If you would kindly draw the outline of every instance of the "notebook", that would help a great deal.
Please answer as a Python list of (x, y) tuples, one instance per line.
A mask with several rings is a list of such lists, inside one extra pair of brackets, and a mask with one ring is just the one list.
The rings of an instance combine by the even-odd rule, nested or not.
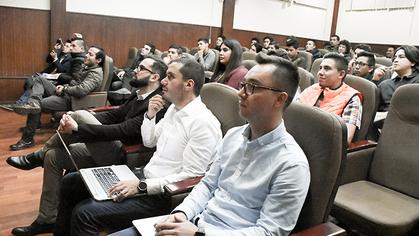
[(134, 226), (141, 235), (142, 236), (154, 236), (156, 232), (155, 229), (154, 224), (155, 224), (164, 220), (169, 215), (161, 215), (163, 216), (159, 216), (141, 219), (136, 220), (132, 221), (132, 222)]
[(137, 176), (125, 165), (117, 165), (79, 169), (66, 144), (62, 138), (58, 130), (56, 132), (61, 141), (73, 164), (75, 168), (80, 174), (83, 180), (91, 195), (95, 200), (100, 201), (113, 199), (108, 194), (108, 189), (114, 184), (120, 181), (127, 180), (138, 180)]

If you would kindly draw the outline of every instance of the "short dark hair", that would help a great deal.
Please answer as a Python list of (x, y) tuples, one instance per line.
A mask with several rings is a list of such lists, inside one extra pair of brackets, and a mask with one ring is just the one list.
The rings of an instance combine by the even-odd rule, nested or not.
[(367, 60), (369, 66), (371, 67), (375, 67), (375, 63), (376, 63), (375, 59), (375, 55), (372, 53), (367, 51), (363, 51), (357, 54), (358, 59), (360, 57), (365, 57), (369, 58)]
[(334, 52), (330, 52), (326, 54), (325, 54), (323, 58), (324, 59), (331, 59), (335, 61), (336, 67), (338, 71), (343, 70), (345, 71), (345, 77), (347, 72), (348, 66), (348, 60), (343, 56), (338, 53)]
[(362, 44), (357, 44), (354, 49), (354, 50), (358, 48), (368, 52), (372, 52), (372, 49), (370, 45), (361, 43)]
[(218, 38), (222, 38), (223, 40), (223, 41), (227, 38), (223, 35), (221, 34), (216, 37)]
[(203, 42), (208, 44), (209, 42), (208, 38), (203, 37), (201, 38), (200, 38), (196, 41), (198, 42), (203, 41)]
[(256, 58), (256, 62), (262, 65), (267, 64), (271, 64), (275, 66), (275, 69), (272, 75), (272, 78), (274, 86), (279, 88), (283, 91), (287, 93), (288, 95), (287, 101), (285, 102), (284, 111), (292, 101), (294, 97), (297, 90), (300, 78), (299, 77), (298, 68), (288, 60), (279, 57), (273, 56), (269, 56), (263, 53), (259, 53)]
[(150, 42), (148, 42), (144, 44), (148, 46), (151, 48), (150, 51), (153, 55), (154, 53), (156, 48), (154, 44)]
[(95, 48), (98, 49), (98, 53), (97, 51), (95, 57), (97, 59), (101, 59), (101, 60), (98, 65), (103, 68), (105, 62), (106, 56), (106, 54), (103, 48), (96, 46), (91, 46), (91, 48)]
[(263, 46), (259, 43), (257, 42), (255, 43), (251, 46), (255, 46), (256, 50), (256, 53), (260, 52), (261, 50), (262, 52)]
[(415, 46), (407, 45), (402, 45), (395, 50), (395, 53), (400, 50), (404, 50), (406, 58), (412, 63), (414, 63), (414, 66), (413, 64), (412, 69), (414, 72), (418, 72), (419, 70), (419, 51)]
[(84, 52), (86, 52), (86, 45), (85, 40), (84, 40), (80, 38), (75, 38), (77, 39), (73, 39), (71, 43), (73, 43), (73, 42), (79, 46), (83, 51)]
[(292, 47), (296, 49), (298, 49), (299, 45), (298, 39), (296, 38), (297, 37), (291, 36), (287, 38), (286, 42), (286, 46), (288, 47)]
[(253, 37), (252, 36), (251, 41), (255, 40), (257, 43), (261, 43), (260, 42), (259, 38), (255, 37)]
[(330, 36), (331, 37), (329, 38), (336, 37), (338, 41), (340, 41), (340, 37), (336, 34), (334, 34)]
[(165, 78), (166, 76), (166, 72), (168, 67), (167, 66), (161, 59), (154, 55), (148, 55), (143, 59), (147, 59), (148, 58), (153, 60), (154, 61), (151, 67), (152, 71), (157, 74), (158, 74), (160, 78), (159, 79), (161, 80)]
[(347, 40), (341, 40), (339, 43), (339, 45), (343, 45), (347, 48), (346, 49), (345, 53), (348, 54), (349, 54), (351, 49), (351, 45), (349, 41)]
[(275, 41), (274, 40), (271, 36), (265, 36), (263, 39), (263, 40), (268, 39), (271, 41)]
[(177, 49), (176, 50), (178, 54), (182, 54), (183, 52), (183, 50), (181, 46), (177, 44), (172, 44), (169, 46), (169, 50), (171, 48)]
[(186, 58), (179, 58), (169, 63), (169, 65), (173, 63), (178, 63), (182, 64), (182, 68), (181, 66), (180, 71), (183, 77), (184, 82), (185, 81), (190, 79), (194, 81), (194, 92), (195, 96), (199, 96), (202, 87), (205, 81), (205, 75), (203, 67), (197, 62), (195, 60)]

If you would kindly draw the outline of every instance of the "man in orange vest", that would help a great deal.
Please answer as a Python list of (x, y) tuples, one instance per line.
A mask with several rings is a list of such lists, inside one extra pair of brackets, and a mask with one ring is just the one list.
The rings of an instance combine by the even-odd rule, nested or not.
[(324, 57), (319, 69), (318, 74), (319, 82), (307, 88), (303, 91), (298, 99), (299, 102), (312, 106), (316, 106), (325, 111), (333, 113), (341, 117), (347, 125), (348, 133), (348, 144), (352, 141), (355, 131), (360, 128), (362, 115), (362, 97), (361, 93), (343, 82), (348, 68), (348, 61), (342, 56), (336, 53), (327, 53)]

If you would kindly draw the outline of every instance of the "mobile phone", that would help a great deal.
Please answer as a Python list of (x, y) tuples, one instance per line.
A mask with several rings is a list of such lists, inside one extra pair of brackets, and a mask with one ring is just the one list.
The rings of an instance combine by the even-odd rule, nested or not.
[(56, 44), (63, 44), (62, 39), (60, 38), (58, 38), (56, 42)]

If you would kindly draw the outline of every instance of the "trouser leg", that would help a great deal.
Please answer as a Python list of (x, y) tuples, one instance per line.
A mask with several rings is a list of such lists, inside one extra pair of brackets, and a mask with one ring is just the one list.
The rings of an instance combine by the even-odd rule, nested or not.
[(50, 96), (42, 99), (40, 102), (42, 110), (42, 111), (47, 112), (66, 111), (72, 110), (71, 109), (71, 98), (68, 96), (57, 96), (53, 95), (55, 96)]
[(33, 82), (31, 99), (35, 99), (35, 100), (39, 101), (44, 97), (50, 96), (55, 94), (55, 85), (50, 81), (45, 78), (41, 77), (42, 76), (38, 76), (36, 77), (35, 77)]

